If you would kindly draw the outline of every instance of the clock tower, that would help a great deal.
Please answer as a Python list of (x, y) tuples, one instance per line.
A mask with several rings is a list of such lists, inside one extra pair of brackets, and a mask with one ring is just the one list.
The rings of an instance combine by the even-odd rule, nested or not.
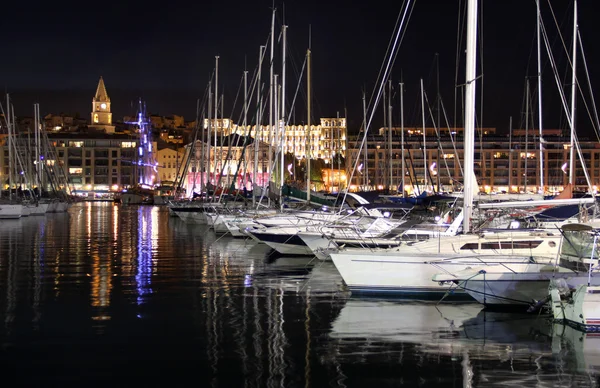
[(96, 93), (92, 101), (91, 124), (87, 127), (103, 130), (107, 133), (114, 133), (115, 126), (112, 123), (112, 115), (110, 107), (110, 99), (107, 94), (104, 82), (102, 77), (100, 77)]

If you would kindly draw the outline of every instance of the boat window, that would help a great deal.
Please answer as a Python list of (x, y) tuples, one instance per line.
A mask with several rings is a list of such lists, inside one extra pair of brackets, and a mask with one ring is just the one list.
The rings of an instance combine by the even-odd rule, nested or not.
[(490, 242), (482, 243), (480, 248), (478, 243), (466, 243), (459, 249), (464, 250), (475, 250), (479, 249), (486, 250), (509, 249), (525, 249), (536, 248), (542, 243), (541, 239), (540, 241), (530, 240), (532, 241), (508, 241), (500, 243), (501, 242)]

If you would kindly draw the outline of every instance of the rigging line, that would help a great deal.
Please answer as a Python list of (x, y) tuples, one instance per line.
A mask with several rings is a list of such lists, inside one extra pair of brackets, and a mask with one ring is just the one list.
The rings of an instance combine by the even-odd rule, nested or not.
[[(461, 56), (461, 50), (463, 39), (464, 34), (460, 32), (464, 30), (464, 23), (467, 18), (463, 16), (466, 12), (466, 1), (461, 8), (462, 0), (459, 2), (458, 13), (458, 19), (456, 37), (457, 35), (457, 41), (455, 57), (455, 70), (454, 85), (455, 83), (454, 92), (454, 123), (453, 127), (457, 129), (457, 108), (458, 110), (457, 103), (459, 101), (464, 101), (464, 97), (462, 100), (457, 99), (457, 92), (459, 89), (458, 81), (459, 77), (460, 60)], [(462, 117), (464, 117), (464, 113), (463, 111)]]
[[(434, 128), (436, 135), (438, 150), (442, 151), (444, 154), (444, 150), (442, 145), (440, 136), (439, 123), (437, 123), (437, 127), (434, 123)], [(431, 120), (435, 123), (434, 117), (433, 116), (433, 112), (429, 103), (426, 92), (424, 92), (424, 94), (425, 100), (427, 104), (428, 110)], [(452, 178), (452, 177), (449, 170), (446, 159), (444, 157), (444, 162), (447, 171), (448, 177)], [(433, 183), (433, 179), (430, 175), (430, 178)], [(438, 186), (438, 192), (440, 188)], [(437, 161), (439, 164), (439, 159)], [(440, 99), (440, 103), (441, 105), (441, 101)], [(427, 168), (427, 166), (424, 167)]]
[(236, 95), (233, 102), (231, 110), (231, 113), (229, 117), (233, 117), (234, 115), (235, 107), (237, 104), (238, 99), (243, 85), (244, 75), (242, 74), (239, 85), (237, 90)]
[(598, 114), (592, 88), (586, 59), (583, 48), (583, 44), (581, 40), (581, 35), (578, 30), (577, 38), (579, 43), (580, 52), (584, 66), (587, 84), (589, 89), (590, 97), (592, 101), (591, 105), (593, 110), (593, 117), (586, 99), (584, 97), (578, 79), (577, 80), (577, 86), (581, 96), (582, 96), (583, 102), (589, 117), (590, 117), (592, 126), (598, 138), (600, 138), (598, 131), (600, 123), (599, 122)]
[[(294, 96), (291, 103), (291, 107), (294, 107), (299, 91), (303, 89), (301, 87), (300, 89), (303, 73), (304, 75), (304, 69), (306, 65), (306, 56), (305, 59), (302, 65), (302, 67)], [(286, 125), (289, 125), (293, 112), (293, 109), (289, 109), (288, 117), (286, 121)]]
[[(568, 123), (570, 128), (573, 128), (574, 124), (572, 121), (570, 113), (570, 108), (567, 104), (566, 99), (563, 88), (561, 86), (560, 80), (557, 73), (553, 55), (549, 50), (549, 45), (548, 38), (544, 24), (540, 23), (543, 32), (544, 42), (546, 48), (548, 53), (553, 70), (553, 72), (563, 107), (566, 114), (566, 119)], [(585, 166), (585, 160), (583, 157), (579, 142), (577, 140), (577, 134), (572, 131), (574, 137), (573, 141), (579, 158), (581, 163), (584, 174), (586, 178), (587, 183), (590, 188), (592, 187), (590, 178), (586, 167)], [(567, 57), (569, 57), (569, 61), (572, 68), (572, 63), (567, 52)]]
[[(443, 113), (444, 119), (448, 128), (450, 137), (454, 152), (455, 158), (458, 164), (461, 176), (463, 175), (463, 171), (462, 164), (459, 157), (458, 156), (458, 151), (457, 151), (455, 138), (453, 136), (453, 132), (450, 128), (447, 114), (443, 100), (440, 99), (441, 108)], [(451, 176), (450, 173), (446, 158), (444, 158), (444, 162), (448, 171), (449, 176)]]
[[(385, 85), (389, 79), (391, 68), (395, 62), (398, 54), (398, 48), (403, 41), (406, 31), (406, 27), (414, 9), (414, 4), (413, 4), (407, 17), (408, 8), (407, 1), (405, 0), (401, 8), (405, 10), (404, 15), (400, 11), (393, 30), (396, 31), (396, 38), (389, 41), (382, 65), (378, 74), (375, 84)], [(376, 96), (375, 93), (376, 88), (375, 87), (369, 99), (369, 102), (367, 106), (368, 110), (372, 108), (373, 114), (378, 105), (382, 91), (381, 87)], [(389, 58), (387, 65), (384, 66), (385, 58)], [(407, 0), (409, 4), (412, 0)], [(375, 101), (373, 104), (373, 99), (375, 97)]]
[[(400, 32), (403, 31), (402, 27), (406, 19), (406, 15), (408, 11), (408, 6), (404, 9), (404, 13), (400, 12), (399, 18), (403, 14), (402, 18), (402, 22), (397, 31), (395, 35), (393, 50), (395, 51), (397, 47), (398, 41), (400, 38)], [(375, 113), (375, 109), (373, 109), (370, 116), (369, 120), (366, 124), (364, 130), (364, 135), (359, 149), (357, 155), (360, 155), (360, 153), (364, 147), (367, 137), (369, 127)], [(376, 100), (374, 106), (375, 107), (377, 106), (380, 98), (382, 90), (386, 83), (382, 82), (379, 86), (378, 94), (377, 92), (376, 96)], [(387, 79), (388, 73), (392, 63), (392, 57), (390, 57), (387, 62), (386, 67), (386, 71), (384, 75), (383, 79)], [(349, 182), (352, 182), (352, 179), (357, 168), (360, 157), (357, 157), (350, 177)], [(345, 191), (344, 196), (344, 203), (347, 195), (347, 191)], [(408, 4), (412, 1), (408, 0)]]

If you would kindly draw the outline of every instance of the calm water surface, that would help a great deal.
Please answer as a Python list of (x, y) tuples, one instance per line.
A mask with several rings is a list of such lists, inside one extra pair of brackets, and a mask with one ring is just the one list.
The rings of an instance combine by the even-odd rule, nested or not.
[(485, 312), (476, 304), (440, 304), (351, 298), (332, 263), (297, 257), (275, 257), (266, 246), (243, 240), (217, 236), (205, 226), (190, 225), (170, 216), (165, 207), (121, 206), (105, 203), (83, 203), (74, 205), (67, 213), (0, 221), (0, 375), (6, 386), (105, 385), (143, 385), (247, 387), (344, 387), (439, 386), (443, 387), (486, 386), (577, 387), (597, 386), (600, 363), (600, 337), (583, 334), (538, 316)]

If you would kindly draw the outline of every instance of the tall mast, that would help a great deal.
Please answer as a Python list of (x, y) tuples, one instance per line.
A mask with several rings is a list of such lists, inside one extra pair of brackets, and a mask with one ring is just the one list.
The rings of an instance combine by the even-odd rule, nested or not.
[[(249, 135), (247, 124), (248, 100), (247, 91), (247, 76), (248, 72), (246, 69), (244, 72), (244, 110), (243, 123), (244, 131), (247, 136)], [(241, 181), (242, 186), (246, 188), (247, 178), (247, 156), (245, 156), (243, 161), (243, 168), (242, 170), (244, 175)], [(247, 145), (247, 138), (246, 138), (244, 142), (244, 147), (248, 146)]]
[(39, 104), (35, 102), (34, 107), (34, 139), (35, 147), (34, 145), (35, 150), (34, 154), (35, 158), (35, 178), (34, 183), (38, 190), (38, 194), (41, 195), (40, 181), (39, 180), (41, 166), (40, 165), (40, 156), (39, 147), (40, 143), (39, 134)]
[[(286, 75), (286, 37), (287, 25), (282, 25), (283, 43), (282, 66), (281, 89), (281, 96), (280, 94), (281, 104), (280, 113), (277, 120), (281, 131), (280, 142), (281, 152), (280, 174), (279, 197), (282, 198), (283, 194), (283, 188), (285, 175), (284, 171), (284, 152), (286, 124), (285, 115), (285, 89), (286, 81), (285, 83)], [(283, 209), (283, 202), (281, 199), (280, 204)]]
[(306, 177), (307, 183), (307, 202), (310, 202), (310, 198), (311, 188), (310, 184), (311, 178), (310, 180), (311, 169), (310, 165), (311, 159), (311, 54), (310, 43), (307, 52), (307, 130), (306, 149), (307, 173)]
[[(334, 155), (335, 151), (334, 142), (334, 126), (331, 126), (330, 141), (330, 154), (331, 172), (330, 179), (331, 193), (333, 193), (334, 181)], [(336, 125), (339, 129), (339, 110), (336, 114)]]
[(214, 193), (216, 193), (216, 185), (218, 181), (216, 176), (217, 172), (217, 132), (218, 126), (217, 122), (218, 116), (218, 101), (219, 97), (218, 92), (218, 64), (219, 56), (215, 56), (215, 90), (214, 123), (213, 127), (214, 131), (214, 148), (213, 152), (214, 156), (214, 164), (213, 169), (214, 167), (213, 178), (215, 186), (213, 196), (213, 201), (215, 198)]
[(421, 91), (421, 95), (422, 117), (423, 139), (423, 145), (422, 147), (423, 151), (424, 185), (423, 190), (419, 190), (419, 194), (427, 190), (428, 179), (427, 178), (427, 168), (428, 170), (427, 161), (427, 154), (426, 139), (425, 116), (424, 94), (423, 85), (423, 79), (420, 80)]
[(474, 145), (475, 123), (476, 66), (477, 10), (477, 0), (468, 0), (467, 7), (467, 29), (465, 87), (465, 117), (464, 140), (464, 204), (463, 233), (471, 232), (471, 222), (473, 199), (474, 195), (473, 191), (474, 183)]
[(526, 81), (526, 105), (525, 110), (526, 108), (525, 115), (525, 142), (524, 175), (524, 187), (523, 189), (525, 193), (527, 193), (528, 173), (528, 141), (529, 119), (529, 78)]
[(574, 0), (573, 32), (572, 77), (571, 106), (571, 128), (570, 151), (569, 174), (569, 184), (573, 185), (574, 176), (575, 172), (574, 167), (575, 156), (574, 151), (574, 142), (576, 125), (575, 122), (575, 112), (576, 90), (576, 69), (577, 35), (578, 28), (577, 11), (577, 0)]
[(404, 128), (403, 105), (403, 84), (401, 81), (400, 86), (400, 107), (401, 129), (401, 168), (402, 190), (402, 196), (405, 197), (405, 171), (404, 138)]
[(389, 173), (388, 194), (393, 186), (393, 180), (392, 157), (392, 82), (390, 79), (388, 87), (389, 88), (388, 97), (388, 128), (389, 126), (388, 135), (388, 158), (389, 162), (388, 165)]
[(367, 186), (369, 183), (368, 155), (368, 143), (366, 125), (367, 121), (366, 98), (365, 92), (363, 90), (363, 96), (362, 100), (363, 104), (363, 129), (364, 143), (363, 141), (364, 147), (364, 165), (363, 184), (364, 190), (367, 190)]
[[(254, 144), (254, 154), (253, 179), (253, 192), (252, 196), (253, 206), (256, 207), (256, 191), (254, 190), (258, 188), (257, 178), (258, 172), (259, 150), (259, 133), (261, 130), (261, 114), (262, 116), (261, 107), (261, 76), (264, 46), (259, 46), (259, 62), (257, 75), (256, 94), (256, 98), (257, 108), (255, 129)], [(263, 175), (264, 177), (264, 171), (261, 170)]]
[(13, 164), (13, 145), (11, 119), (11, 114), (10, 116), (11, 109), (10, 98), (8, 92), (6, 95), (7, 104), (6, 102), (6, 119), (8, 134), (8, 156), (9, 178), (8, 182), (9, 184), (9, 199), (12, 200), (12, 196), (13, 172), (14, 165)]
[(540, 190), (541, 194), (544, 194), (545, 190), (544, 173), (545, 175), (544, 166), (543, 128), (542, 113), (542, 89), (541, 66), (541, 17), (539, 0), (536, 0), (537, 18), (537, 69), (538, 75), (537, 79), (538, 85), (538, 112), (539, 134), (539, 163), (540, 185)]
[[(197, 112), (196, 117), (197, 127), (201, 132), (201, 142), (200, 159), (198, 160), (197, 154), (195, 148), (195, 143), (192, 150), (191, 148), (189, 152), (194, 152), (194, 155), (196, 167), (196, 171), (200, 173), (200, 193), (203, 193), (205, 188), (204, 181), (204, 173), (205, 147), (206, 135), (205, 131), (203, 127), (204, 121), (203, 122), (204, 114), (203, 112), (202, 117), (202, 125), (200, 119), (200, 98), (197, 101)], [(194, 174), (194, 181), (193, 185), (195, 188), (196, 181), (196, 177)]]
[[(212, 81), (209, 81), (208, 102), (208, 109), (207, 107), (208, 115), (208, 119), (207, 147), (206, 169), (207, 173), (207, 194), (206, 198), (208, 199), (208, 187), (210, 187), (211, 181), (211, 154), (210, 156), (212, 146), (211, 148), (212, 123), (211, 125), (212, 115)], [(204, 165), (204, 160), (202, 162)]]
[[(276, 10), (273, 6), (272, 17), (271, 32), (270, 55), (270, 69), (269, 92), (269, 157), (268, 161), (269, 175), (269, 182), (271, 182), (272, 176), (271, 165), (272, 165), (273, 134), (274, 130), (273, 126), (274, 112), (274, 67), (274, 47), (275, 41), (274, 37), (275, 33), (275, 14)], [(270, 203), (270, 196), (267, 196), (269, 205)]]

